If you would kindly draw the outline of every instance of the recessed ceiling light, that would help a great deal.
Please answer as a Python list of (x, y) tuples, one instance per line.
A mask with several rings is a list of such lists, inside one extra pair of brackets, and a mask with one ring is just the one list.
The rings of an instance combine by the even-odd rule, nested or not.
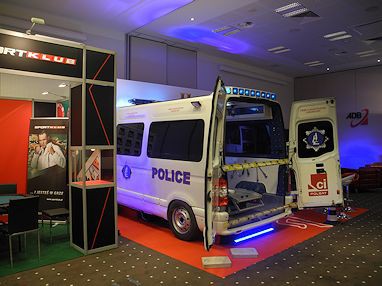
[(377, 50), (368, 50), (364, 51), (358, 52), (355, 54), (360, 55), (366, 54), (373, 53)]
[(268, 49), (269, 52), (272, 52), (278, 50), (285, 49), (285, 47), (283, 46), (279, 46), (272, 48)]
[(289, 4), (276, 9), (275, 10), (276, 13), (278, 13), (294, 8), (301, 6), (303, 6), (300, 3), (296, 2)]
[(190, 20), (193, 21), (196, 19), (193, 17), (191, 17)]
[(240, 29), (236, 29), (229, 31), (223, 34), (225, 36), (229, 36), (237, 33), (241, 31)]
[(46, 95), (50, 92), (47, 91), (45, 91), (41, 93), (43, 94), (41, 95)]
[(351, 36), (353, 35), (345, 34), (347, 35), (337, 36), (339, 37), (330, 38), (329, 41), (336, 41), (345, 39), (353, 37)]
[(313, 61), (309, 62), (305, 62), (304, 65), (310, 65), (320, 63), (320, 61)]
[(363, 57), (366, 57), (378, 55), (378, 53), (371, 53), (367, 54), (363, 54), (359, 56), (362, 58)]
[(328, 71), (331, 69), (328, 67), (325, 69)]
[(339, 31), (341, 32), (337, 32), (329, 34), (322, 36), (325, 38), (330, 38), (346, 34), (348, 33), (345, 31)]
[(379, 63), (382, 61), (379, 59), (376, 61)]
[(212, 30), (214, 33), (218, 33), (223, 31), (231, 29), (231, 26), (225, 26)]
[(308, 9), (304, 7), (305, 8), (303, 8), (293, 11), (283, 14), (284, 17), (291, 17), (304, 13), (308, 11)]
[(282, 53), (290, 51), (292, 49), (287, 48), (289, 49), (284, 49), (275, 51), (272, 53), (279, 54), (277, 53)]
[(61, 85), (60, 83), (58, 87), (63, 88), (63, 87), (67, 87), (67, 84), (65, 83), (61, 83)]
[(310, 63), (309, 67), (314, 67), (324, 65), (324, 63), (320, 62), (317, 63), (311, 64)]

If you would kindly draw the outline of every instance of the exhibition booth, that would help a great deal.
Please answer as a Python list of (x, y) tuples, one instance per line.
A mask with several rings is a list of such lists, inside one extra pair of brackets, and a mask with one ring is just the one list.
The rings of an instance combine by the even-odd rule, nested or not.
[[(333, 227), (325, 223), (328, 215), (312, 211), (303, 211), (286, 218), (281, 218), (256, 232), (267, 235), (254, 242), (239, 244), (229, 240), (224, 241), (210, 252), (205, 252), (201, 237), (192, 242), (179, 240), (174, 237), (164, 220), (147, 221), (146, 215), (117, 205), (117, 173), (127, 179), (132, 175), (126, 162), (117, 166), (118, 143), (121, 136), (134, 138), (126, 149), (133, 150), (142, 139), (136, 140), (139, 129), (117, 129), (117, 108), (147, 101), (162, 101), (182, 98), (191, 101), (186, 105), (193, 110), (201, 108), (200, 101), (193, 101), (189, 98), (210, 94), (209, 91), (122, 80), (116, 80), (115, 53), (77, 43), (40, 36), (32, 36), (0, 29), (0, 51), (4, 59), (0, 63), (1, 100), (0, 111), (0, 128), (7, 139), (0, 144), (1, 158), (0, 166), (3, 171), (0, 175), (1, 193), (10, 196), (0, 203), (1, 208), (12, 222), (12, 195), (17, 194), (19, 199), (39, 197), (39, 205), (32, 208), (30, 218), (36, 218), (37, 222), (49, 222), (49, 227), (41, 231), (42, 239), (50, 243), (42, 246), (38, 245), (40, 262), (34, 261), (32, 265), (15, 266), (15, 272), (47, 264), (116, 248), (119, 242), (118, 234), (153, 250), (220, 277), (225, 277), (317, 235)], [(278, 167), (288, 163), (283, 140), (275, 143), (268, 142), (270, 152), (278, 152), (277, 170), (265, 173), (258, 165), (251, 175), (264, 180), (276, 178), (289, 186), (285, 168)], [(52, 225), (59, 219), (66, 222), (58, 233), (64, 236), (68, 231), (70, 239), (70, 248), (63, 248), (61, 257), (54, 259), (43, 258), (49, 252), (54, 257), (55, 230)], [(162, 181), (170, 181), (187, 185), (187, 174), (182, 172), (183, 180), (177, 179), (180, 170), (170, 170), (152, 168), (152, 179), (162, 170)], [(276, 95), (266, 91), (258, 91), (262, 106), (251, 109), (251, 114), (266, 113), (277, 108), (273, 105), (263, 103), (275, 99)], [(241, 159), (229, 163), (242, 165), (231, 173), (230, 177), (250, 177), (246, 161)], [(231, 257), (229, 263), (216, 264), (206, 268), (202, 259), (206, 257)], [(271, 122), (267, 128), (274, 131), (279, 138), (284, 135), (284, 127)], [(235, 253), (235, 248), (255, 249), (256, 253)], [(238, 113), (232, 112), (231, 116), (244, 115), (247, 107), (241, 104)], [(158, 207), (163, 206), (163, 202), (149, 194), (144, 200), (155, 200)], [(323, 166), (315, 166), (315, 174), (323, 179)], [(358, 209), (352, 216), (363, 214), (366, 209)], [(32, 229), (27, 229), (8, 234), (24, 234)], [(138, 112), (129, 114), (134, 120), (140, 116)], [(238, 147), (234, 141), (230, 147), (233, 153)], [(184, 108), (169, 109), (168, 112), (175, 113)], [(4, 273), (8, 274), (14, 271), (8, 266)], [(273, 189), (278, 192), (274, 197), (280, 192), (277, 182)], [(336, 197), (343, 198), (338, 187)], [(39, 88), (38, 96), (30, 95)], [(15, 264), (22, 263), (15, 255)], [(278, 242), (269, 246), (270, 239)], [(39, 81), (39, 87), (30, 88)], [(311, 140), (307, 134), (304, 142)], [(320, 148), (327, 148), (321, 141)], [(142, 180), (140, 184), (145, 187), (146, 182)], [(277, 117), (282, 123), (282, 114)], [(9, 265), (4, 256), (4, 265)], [(270, 122), (273, 117), (264, 118)], [(241, 128), (244, 135), (246, 128)], [(244, 89), (242, 95), (247, 95)], [(12, 254), (12, 245), (9, 250)]]
[(36, 218), (50, 223), (50, 227), (45, 227), (48, 232), (48, 240), (52, 241), (52, 222), (59, 219), (70, 220), (70, 230), (64, 232), (70, 233), (70, 246), (81, 253), (86, 254), (117, 247), (117, 206), (116, 202), (114, 173), (115, 141), (115, 91), (116, 83), (115, 56), (113, 52), (90, 47), (83, 44), (37, 35), (29, 35), (0, 29), (0, 50), (2, 58), (0, 65), (1, 97), (0, 124), (2, 132), (7, 139), (1, 143), (1, 163), (0, 188), (2, 196), (1, 209), (6, 215), (3, 220), (8, 220), (9, 226), (6, 230), (11, 242), (12, 237), (29, 231), (31, 226), (20, 222), (20, 215), (15, 216), (13, 202), (17, 198), (26, 202), (29, 198), (38, 197), (38, 204), (25, 209), (23, 216)]

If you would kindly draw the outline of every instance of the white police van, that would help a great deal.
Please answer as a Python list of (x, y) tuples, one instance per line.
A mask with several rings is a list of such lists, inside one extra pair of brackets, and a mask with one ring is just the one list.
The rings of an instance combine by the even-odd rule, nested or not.
[[(267, 224), (290, 214), (292, 207), (302, 208), (343, 204), (337, 135), (336, 112), (334, 99), (307, 100), (293, 103), (290, 118), (288, 148), (280, 105), (273, 99), (275, 95), (262, 91), (231, 87), (225, 87), (218, 77), (214, 93), (205, 96), (117, 108), (117, 198), (119, 204), (167, 219), (175, 236), (183, 240), (192, 240), (203, 230), (206, 250), (212, 246), (215, 235), (228, 235), (240, 233)], [(296, 183), (296, 191), (288, 191), (288, 170), (293, 172)], [(297, 197), (297, 202), (292, 201)]]

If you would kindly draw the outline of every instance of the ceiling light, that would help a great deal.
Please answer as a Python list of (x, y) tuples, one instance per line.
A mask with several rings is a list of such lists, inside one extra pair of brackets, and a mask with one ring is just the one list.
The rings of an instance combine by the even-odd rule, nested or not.
[(193, 17), (191, 17), (190, 20), (193, 21), (196, 19)]
[(272, 48), (268, 49), (269, 52), (272, 52), (276, 50), (280, 50), (286, 48), (283, 46), (279, 46)]
[(301, 6), (303, 6), (300, 3), (296, 2), (289, 4), (281, 7), (274, 10), (277, 14), (278, 13), (294, 8)]
[(376, 61), (379, 63), (382, 61), (379, 59)]
[(366, 54), (373, 53), (377, 50), (366, 50), (368, 51), (363, 51), (355, 53), (358, 55), (361, 55)]
[(330, 38), (329, 41), (335, 41), (344, 39), (349, 38), (353, 37), (352, 36), (352, 35), (347, 34), (345, 35), (339, 36), (334, 38)]
[(372, 53), (368, 54), (364, 54), (360, 55), (361, 59), (363, 57), (366, 57), (378, 55), (378, 53)]
[(289, 12), (282, 15), (284, 17), (292, 17), (298, 15), (299, 15), (308, 11), (308, 9), (304, 7), (304, 8), (299, 9), (294, 11)]
[(287, 52), (291, 50), (292, 49), (281, 49), (283, 50), (279, 50), (272, 52), (276, 54), (281, 53)]
[(65, 83), (61, 83), (61, 85), (60, 83), (58, 87), (63, 88), (63, 87), (67, 87), (67, 84)]
[(232, 28), (231, 26), (225, 26), (212, 30), (214, 33), (218, 33)]
[(305, 62), (304, 65), (310, 65), (320, 63), (320, 61), (313, 61), (309, 62)]
[(48, 95), (50, 93), (48, 91), (44, 91), (43, 93), (42, 91), (42, 95)]
[(325, 63), (320, 62), (319, 63), (311, 64), (308, 66), (311, 67), (320, 66), (324, 64)]
[(223, 34), (225, 36), (227, 36), (235, 34), (241, 31), (240, 29), (237, 29), (230, 31)]
[(325, 69), (328, 71), (331, 69), (328, 67)]
[(322, 36), (325, 38), (330, 38), (346, 34), (348, 33), (345, 31), (339, 31), (341, 32), (337, 32), (329, 34)]

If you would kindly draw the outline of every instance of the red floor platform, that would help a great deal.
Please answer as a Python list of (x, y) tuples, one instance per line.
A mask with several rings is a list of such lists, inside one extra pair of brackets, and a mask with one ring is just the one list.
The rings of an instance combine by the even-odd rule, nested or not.
[[(212, 249), (208, 252), (204, 250), (202, 241), (187, 242), (176, 239), (168, 227), (161, 224), (150, 223), (137, 219), (136, 213), (132, 211), (124, 211), (118, 218), (118, 224), (121, 235), (129, 239), (163, 254), (210, 273), (219, 277), (224, 277), (265, 259), (317, 235), (331, 228), (332, 226), (324, 223), (326, 219), (326, 215), (313, 210), (304, 210), (282, 219), (273, 224), (275, 231), (242, 243), (225, 245), (214, 245)], [(203, 269), (201, 258), (207, 256), (229, 256), (233, 265), (229, 268), (225, 268)], [(258, 258), (232, 258), (229, 250), (234, 247), (237, 248), (256, 248), (259, 254)], [(367, 209), (358, 209), (350, 214), (353, 218), (367, 211)]]

